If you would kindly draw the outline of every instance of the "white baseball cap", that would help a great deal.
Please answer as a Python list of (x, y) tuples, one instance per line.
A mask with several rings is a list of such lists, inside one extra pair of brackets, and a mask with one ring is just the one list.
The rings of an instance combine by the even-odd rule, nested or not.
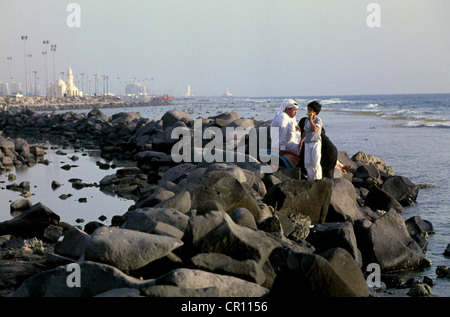
[(286, 109), (291, 108), (298, 108), (298, 106), (297, 102), (296, 102), (292, 99), (285, 99), (282, 104), (284, 104), (284, 108)]

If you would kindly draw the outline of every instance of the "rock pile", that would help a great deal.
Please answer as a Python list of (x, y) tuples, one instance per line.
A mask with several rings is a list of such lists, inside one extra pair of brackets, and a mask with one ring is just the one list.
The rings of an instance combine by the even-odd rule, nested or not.
[[(35, 271), (27, 271), (29, 277), (19, 284), (11, 296), (132, 296), (173, 297), (180, 296), (297, 298), (301, 296), (337, 296), (366, 297), (374, 294), (366, 282), (367, 265), (375, 263), (384, 274), (420, 268), (429, 264), (425, 256), (427, 235), (433, 233), (432, 225), (419, 217), (403, 220), (401, 213), (404, 207), (414, 202), (419, 188), (405, 177), (394, 175), (393, 170), (382, 160), (360, 152), (351, 158), (344, 152), (339, 153), (340, 161), (353, 167), (347, 174), (335, 173), (335, 179), (302, 180), (299, 169), (280, 169), (272, 174), (261, 173), (261, 162), (247, 155), (243, 162), (187, 162), (176, 164), (171, 160), (171, 148), (176, 141), (170, 137), (173, 129), (180, 126), (192, 131), (194, 123), (188, 114), (173, 110), (168, 112), (158, 121), (146, 119), (135, 113), (119, 113), (110, 119), (96, 109), (86, 115), (62, 114), (9, 113), (3, 116), (0, 125), (4, 131), (15, 132), (38, 125), (43, 137), (63, 135), (66, 141), (77, 143), (88, 140), (102, 148), (103, 155), (122, 159), (133, 158), (138, 166), (119, 169), (99, 182), (102, 189), (133, 195), (136, 202), (127, 212), (114, 218), (110, 227), (88, 224), (84, 229), (59, 223), (59, 217), (42, 204), (25, 209), (20, 216), (0, 224), (0, 234), (53, 240), (59, 236), (47, 228), (61, 228), (61, 237)], [(228, 113), (202, 120), (202, 127), (267, 127), (268, 123), (239, 118), (236, 113)]]

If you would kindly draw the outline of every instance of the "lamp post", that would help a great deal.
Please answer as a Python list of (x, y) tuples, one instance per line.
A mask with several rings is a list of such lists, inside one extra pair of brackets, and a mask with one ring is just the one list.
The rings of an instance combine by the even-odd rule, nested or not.
[(54, 77), (53, 92), (53, 96), (56, 97), (56, 63), (55, 59), (56, 45), (51, 45), (51, 50), (53, 53), (53, 61)]
[(35, 90), (34, 94), (35, 98), (37, 95), (37, 85), (36, 83), (37, 71), (33, 71), (34, 77), (34, 92)]
[(79, 74), (81, 75), (82, 79), (82, 91), (84, 97), (84, 73)]
[(27, 69), (26, 52), (26, 44), (27, 36), (21, 36), (21, 38), (24, 42), (24, 53), (25, 71), (25, 88), (26, 86), (25, 92), (25, 96), (27, 96), (28, 91), (28, 87), (27, 72), (28, 74)]
[(97, 74), (94, 74), (94, 83), (95, 87), (94, 96), (97, 96)]
[(32, 54), (27, 54), (27, 58), (29, 59), (29, 70), (30, 68), (29, 75), (30, 90), (30, 94), (28, 95), (32, 96), (33, 92), (32, 94), (33, 89), (32, 78), (32, 66), (31, 62)]
[(12, 80), (11, 69), (12, 57), (7, 57), (7, 61), (9, 62), (9, 87), (10, 85), (9, 89), (12, 89)]
[(48, 75), (48, 46), (49, 42), (48, 40), (44, 40), (43, 43), (45, 46), (45, 51), (42, 52), (45, 58), (45, 67), (46, 85), (46, 96), (50, 95), (49, 94), (49, 90)]

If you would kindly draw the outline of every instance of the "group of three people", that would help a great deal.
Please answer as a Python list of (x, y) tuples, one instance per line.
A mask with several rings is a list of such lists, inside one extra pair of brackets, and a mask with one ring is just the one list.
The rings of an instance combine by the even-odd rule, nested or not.
[(271, 150), (286, 158), (293, 167), (300, 167), (309, 180), (322, 179), (322, 177), (333, 178), (335, 166), (345, 172), (350, 166), (343, 166), (337, 159), (338, 153), (336, 148), (326, 135), (321, 118), (317, 116), (321, 110), (321, 104), (316, 101), (310, 102), (307, 106), (307, 117), (302, 118), (297, 124), (296, 119), (296, 115), (299, 105), (292, 99), (285, 99), (282, 102), (277, 113), (272, 121), (270, 130), (271, 138)]

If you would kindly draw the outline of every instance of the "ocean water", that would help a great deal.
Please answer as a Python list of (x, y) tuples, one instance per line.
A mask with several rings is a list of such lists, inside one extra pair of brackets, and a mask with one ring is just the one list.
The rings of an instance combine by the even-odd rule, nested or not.
[[(237, 112), (242, 117), (265, 121), (273, 118), (283, 98), (294, 98), (300, 105), (297, 115), (297, 120), (306, 114), (306, 105), (313, 100), (318, 100), (323, 106), (320, 115), (328, 135), (339, 150), (347, 152), (350, 157), (359, 151), (382, 158), (394, 169), (395, 174), (405, 176), (417, 185), (422, 184), (433, 185), (428, 188), (420, 189), (416, 204), (405, 208), (402, 215), (405, 220), (413, 216), (418, 216), (431, 222), (434, 226), (435, 234), (430, 235), (426, 255), (434, 263), (431, 267), (418, 271), (401, 273), (404, 279), (411, 278), (422, 280), (423, 276), (431, 277), (435, 284), (432, 288), (433, 295), (450, 297), (450, 280), (437, 277), (435, 272), (438, 265), (450, 265), (450, 258), (442, 255), (450, 240), (450, 192), (449, 183), (450, 175), (447, 161), (450, 154), (450, 94), (408, 95), (344, 96), (324, 96), (256, 98), (201, 98), (175, 99), (169, 106), (135, 107), (101, 110), (108, 116), (120, 112), (139, 112), (142, 117), (158, 120), (169, 110), (176, 109), (189, 113), (193, 119), (212, 116), (226, 112)], [(82, 218), (86, 221), (99, 221), (97, 217), (104, 215), (108, 218), (103, 222), (107, 225), (113, 215), (123, 214), (134, 202), (104, 193), (93, 187), (75, 191), (67, 180), (73, 177), (80, 178), (85, 182), (99, 182), (105, 175), (114, 174), (114, 170), (100, 170), (94, 162), (104, 161), (94, 153), (87, 152), (82, 153), (66, 148), (67, 156), (58, 156), (54, 150), (47, 150), (49, 158), (53, 163), (49, 166), (39, 164), (34, 167), (13, 171), (17, 176), (16, 184), (23, 180), (30, 181), (32, 186), (30, 199), (35, 203), (40, 201), (61, 216), (61, 220), (74, 224), (75, 219)], [(0, 175), (1, 184), (0, 197), (3, 203), (0, 207), (0, 222), (10, 218), (9, 203), (20, 198), (19, 193), (4, 189), (4, 185), (12, 183), (7, 178), (7, 174)], [(406, 296), (407, 290), (395, 290), (394, 294), (379, 293), (380, 296)], [(61, 166), (68, 163), (78, 165), (69, 171), (61, 170)], [(64, 185), (53, 191), (50, 184), (53, 179)], [(63, 202), (58, 195), (71, 192), (73, 196)], [(81, 158), (73, 163), (68, 157), (75, 154)], [(80, 197), (88, 198), (86, 203), (78, 202)]]

